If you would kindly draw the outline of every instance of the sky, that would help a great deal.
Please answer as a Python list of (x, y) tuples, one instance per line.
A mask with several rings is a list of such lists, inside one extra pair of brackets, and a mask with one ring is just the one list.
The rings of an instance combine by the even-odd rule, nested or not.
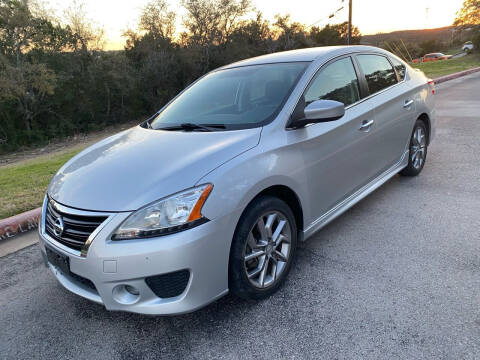
[[(433, 28), (451, 25), (455, 17), (456, 12), (461, 8), (463, 0), (353, 0), (352, 23), (359, 28), (362, 34), (374, 34), (380, 32), (388, 32), (399, 30)], [(255, 7), (262, 12), (265, 18), (270, 21), (274, 20), (275, 14), (290, 14), (293, 21), (297, 21), (308, 25), (315, 24), (321, 27), (329, 23), (339, 23), (348, 20), (348, 0), (295, 0), (251, 0)], [(83, 0), (88, 17), (98, 26), (103, 27), (107, 39), (106, 49), (123, 49), (124, 40), (121, 35), (128, 28), (135, 29), (141, 10), (148, 0)], [(60, 15), (70, 5), (72, 0), (51, 0), (46, 3)], [(182, 13), (179, 0), (169, 0), (170, 8), (177, 12), (179, 19)], [(327, 20), (327, 16), (342, 6), (344, 7), (333, 19)]]

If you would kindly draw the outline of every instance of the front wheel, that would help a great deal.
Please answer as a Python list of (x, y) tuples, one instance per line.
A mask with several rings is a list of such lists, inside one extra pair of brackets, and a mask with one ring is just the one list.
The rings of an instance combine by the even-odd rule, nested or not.
[(408, 164), (400, 173), (401, 175), (406, 176), (417, 176), (422, 170), (424, 166), (426, 160), (427, 152), (427, 133), (425, 124), (422, 120), (417, 120), (412, 134), (410, 142), (409, 155), (409, 160)]
[(249, 299), (261, 299), (267, 297), (276, 291), (284, 281), (291, 267), (297, 240), (297, 228), (294, 216), (289, 206), (280, 199), (270, 196), (262, 196), (252, 202), (241, 217), (234, 236), (230, 255), (229, 272), (229, 286), (232, 293), (242, 298)]

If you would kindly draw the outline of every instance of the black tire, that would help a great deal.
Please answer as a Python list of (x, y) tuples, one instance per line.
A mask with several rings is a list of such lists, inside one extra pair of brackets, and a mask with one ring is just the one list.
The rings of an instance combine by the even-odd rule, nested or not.
[[(295, 253), (297, 241), (297, 227), (294, 215), (289, 206), (283, 201), (278, 198), (271, 196), (261, 196), (253, 201), (247, 208), (242, 215), (237, 226), (233, 239), (230, 253), (229, 270), (229, 286), (231, 293), (241, 298), (258, 300), (265, 298), (276, 292), (283, 283), (291, 268)], [(284, 264), (280, 274), (276, 279), (272, 276), (273, 282), (268, 286), (261, 288), (254, 286), (247, 276), (247, 263), (245, 259), (246, 252), (249, 247), (247, 244), (247, 238), (257, 225), (260, 218), (266, 217), (272, 214), (272, 212), (276, 213), (283, 220), (287, 220), (291, 235), (288, 256), (288, 260)], [(276, 259), (274, 264), (280, 264)]]
[[(408, 165), (399, 173), (403, 176), (407, 176), (411, 177), (419, 175), (423, 168), (425, 164), (427, 158), (428, 142), (428, 135), (427, 130), (425, 124), (422, 120), (417, 120), (413, 129), (410, 141), (409, 151), (408, 158), (409, 158)], [(418, 138), (417, 134), (419, 130), (424, 134), (424, 144), (418, 144), (417, 138)], [(419, 148), (424, 150), (421, 150), (422, 156), (421, 160), (418, 160), (414, 157), (415, 151)]]

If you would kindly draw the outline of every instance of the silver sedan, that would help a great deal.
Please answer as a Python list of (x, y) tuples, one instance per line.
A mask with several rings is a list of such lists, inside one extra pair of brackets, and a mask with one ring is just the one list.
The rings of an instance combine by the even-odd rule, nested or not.
[(189, 86), (144, 123), (106, 139), (81, 152), (62, 167), (53, 179), (46, 193), (39, 232), (41, 250), (47, 265), (66, 288), (109, 309), (150, 314), (174, 314), (192, 311), (230, 292), (243, 298), (262, 299), (275, 292), (289, 273), (297, 245), (398, 173), (407, 176), (418, 176), (425, 164), (428, 146), (434, 135), (434, 83), (392, 54), (378, 48), (362, 46), (341, 46), (305, 49), (267, 55), (238, 62), (210, 72)]

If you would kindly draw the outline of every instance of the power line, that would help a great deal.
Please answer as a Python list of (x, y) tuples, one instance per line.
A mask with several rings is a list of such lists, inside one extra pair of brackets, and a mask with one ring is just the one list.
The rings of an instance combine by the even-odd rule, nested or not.
[[(323, 21), (323, 20), (330, 19), (336, 16), (338, 12), (339, 12), (344, 9), (344, 6), (342, 6), (327, 16), (324, 17), (316, 21), (307, 27), (308, 28), (309, 28)], [(342, 1), (343, 3), (343, 0)]]
[[(348, 30), (347, 45), (351, 45), (352, 33), (352, 0), (349, 0), (349, 4), (348, 9), (349, 10), (348, 17)], [(342, 6), (329, 15), (318, 20), (307, 27), (308, 28), (312, 27), (312, 26), (317, 24), (326, 19), (330, 19), (336, 16), (338, 12), (339, 12), (344, 9), (344, 8), (343, 4)], [(346, 0), (341, 0), (342, 4)]]

